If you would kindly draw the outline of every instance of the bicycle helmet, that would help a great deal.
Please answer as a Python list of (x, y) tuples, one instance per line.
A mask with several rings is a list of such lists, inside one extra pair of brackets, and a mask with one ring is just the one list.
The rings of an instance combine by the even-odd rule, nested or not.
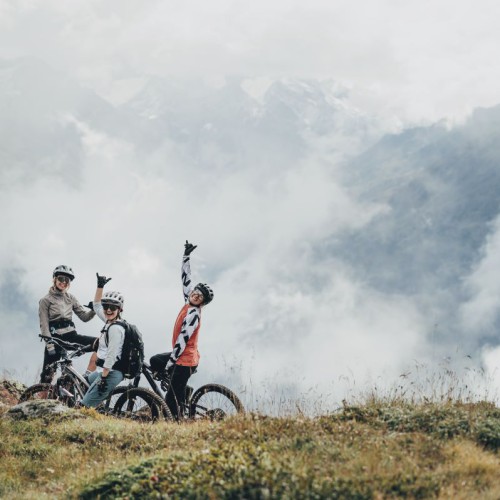
[(59, 265), (54, 269), (53, 274), (53, 278), (54, 278), (58, 275), (63, 275), (69, 277), (71, 281), (75, 278), (75, 276), (71, 267), (64, 265)]
[(101, 300), (102, 305), (103, 304), (114, 304), (119, 306), (121, 310), (123, 310), (124, 304), (124, 299), (123, 295), (119, 292), (115, 291), (108, 291), (110, 292), (105, 292)]
[(203, 304), (205, 305), (209, 303), (213, 300), (214, 296), (213, 290), (206, 284), (202, 283), (198, 283), (194, 288), (194, 290), (197, 290), (201, 292), (204, 298), (204, 300)]

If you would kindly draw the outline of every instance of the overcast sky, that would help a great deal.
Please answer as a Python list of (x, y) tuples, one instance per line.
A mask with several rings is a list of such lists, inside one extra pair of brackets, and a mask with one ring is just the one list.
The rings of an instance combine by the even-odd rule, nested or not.
[(500, 62), (496, 54), (500, 36), (495, 22), (500, 12), (500, 5), (495, 0), (398, 2), (391, 0), (308, 1), (284, 0), (245, 2), (237, 0), (191, 1), (134, 1), (128, 0), (60, 2), (56, 0), (1, 0), (0, 5), (0, 54), (5, 57), (33, 54), (76, 77), (109, 97), (121, 99), (133, 92), (144, 76), (153, 74), (168, 76), (198, 75), (213, 81), (230, 74), (258, 77), (296, 76), (335, 79), (349, 86), (356, 103), (389, 117), (405, 120), (435, 120), (443, 118), (460, 118), (474, 107), (495, 105), (500, 101), (499, 88)]
[[(31, 124), (30, 103), (16, 105), (15, 114), (24, 113), (28, 138), (11, 156), (4, 154), (0, 209), (8, 243), (0, 250), (2, 342), (3, 352), (0, 364), (13, 371), (18, 345), (12, 341), (11, 332), (18, 332), (26, 358), (17, 369), (21, 379), (32, 381), (41, 357), (41, 346), (32, 339), (37, 327), (37, 303), (48, 287), (53, 266), (63, 263), (73, 265), (79, 276), (71, 288), (83, 304), (93, 297), (95, 271), (114, 276), (110, 285), (126, 294), (127, 316), (144, 330), (149, 355), (162, 351), (180, 306), (179, 263), (185, 238), (200, 244), (192, 259), (196, 277), (214, 284), (217, 299), (204, 313), (202, 354), (205, 368), (198, 376), (202, 382), (215, 379), (246, 388), (250, 401), (264, 390), (274, 402), (277, 394), (332, 393), (332, 402), (368, 382), (388, 386), (417, 362), (439, 362), (434, 345), (435, 321), (415, 298), (395, 291), (374, 289), (337, 255), (323, 252), (324, 239), (357, 230), (389, 210), (384, 202), (359, 200), (342, 183), (342, 162), (384, 133), (443, 120), (450, 126), (460, 124), (476, 108), (500, 104), (500, 73), (498, 17), (500, 5), (493, 1), (460, 2), (450, 1), (397, 2), (388, 0), (238, 2), (234, 1), (0, 1), (0, 60), (35, 57), (71, 80), (89, 88), (114, 105), (125, 104), (153, 78), (203, 80), (214, 92), (235, 77), (246, 79), (244, 87), (258, 102), (273, 80), (287, 78), (333, 80), (340, 90), (333, 104), (348, 117), (329, 136), (303, 132), (303, 144), (292, 137), (269, 134), (270, 145), (259, 134), (254, 143), (264, 160), (237, 155), (229, 131), (249, 136), (242, 123), (224, 124), (224, 100), (220, 116), (204, 116), (203, 135), (214, 132), (212, 121), (230, 138), (186, 143), (183, 137), (168, 136), (153, 150), (148, 136), (142, 140), (117, 134), (115, 128), (68, 114), (56, 117), (65, 134), (49, 136), (51, 126)], [(494, 229), (483, 251), (485, 258), (463, 277), (474, 292), (457, 313), (465, 323), (478, 316), (494, 324), (498, 291), (491, 272), (499, 267), (494, 250), (499, 244)], [(60, 88), (53, 95), (33, 92), (43, 83), (34, 76), (22, 91), (55, 108), (69, 99)], [(190, 108), (190, 93), (185, 89), (177, 95), (189, 111), (188, 126), (197, 123), (196, 104)], [(50, 161), (27, 157), (37, 140), (49, 150)], [(483, 357), (495, 377), (499, 353), (491, 346)], [(78, 326), (81, 333), (96, 333), (96, 322)], [(27, 182), (19, 182), (18, 165), (27, 165)], [(134, 109), (141, 115), (145, 100), (138, 100)], [(6, 113), (1, 126), (10, 130)]]

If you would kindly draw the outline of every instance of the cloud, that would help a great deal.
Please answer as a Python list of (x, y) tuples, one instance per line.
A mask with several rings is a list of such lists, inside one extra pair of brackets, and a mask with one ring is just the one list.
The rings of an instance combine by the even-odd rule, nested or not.
[[(396, 5), (392, 2), (242, 2), (218, 0), (211, 2), (40, 2), (0, 2), (0, 57), (30, 56), (17, 66), (5, 61), (0, 70), (0, 82), (4, 97), (0, 217), (5, 243), (0, 250), (0, 274), (11, 285), (11, 269), (16, 269), (24, 305), (14, 310), (5, 298), (0, 309), (3, 324), (16, 327), (23, 340), (37, 337), (36, 303), (46, 291), (54, 265), (72, 264), (78, 275), (71, 289), (84, 304), (92, 298), (96, 270), (114, 277), (111, 286), (125, 293), (127, 317), (144, 331), (148, 355), (168, 350), (173, 322), (182, 303), (178, 264), (186, 237), (200, 244), (193, 258), (194, 278), (213, 283), (217, 298), (204, 312), (199, 381), (217, 380), (276, 384), (297, 395), (316, 385), (340, 398), (336, 385), (346, 371), (354, 378), (384, 377), (387, 384), (414, 356), (429, 357), (428, 335), (439, 320), (449, 328), (440, 340), (443, 350), (451, 350), (454, 326), (462, 340), (468, 325), (450, 320), (461, 309), (464, 321), (478, 318), (490, 336), (497, 294), (494, 282), (496, 236), (492, 234), (482, 260), (470, 277), (464, 265), (474, 263), (493, 209), (493, 196), (480, 196), (485, 186), (495, 186), (493, 171), (484, 168), (475, 178), (488, 180), (476, 188), (467, 165), (490, 165), (483, 159), (496, 157), (491, 143), (482, 144), (495, 120), (475, 121), (468, 129), (433, 127), (388, 137), (372, 149), (375, 137), (413, 122), (463, 117), (474, 107), (498, 102), (496, 2)], [(41, 356), (29, 347), (26, 377), (32, 377)], [(1, 363), (12, 368), (12, 342), (5, 330), (1, 342), (10, 349)], [(96, 334), (96, 322), (78, 326), (81, 333)], [(461, 307), (461, 278), (465, 279), (468, 302)], [(59, 73), (35, 64), (33, 56), (52, 64)], [(97, 91), (102, 100), (79, 84)], [(365, 151), (354, 163), (349, 159)], [(310, 80), (286, 78), (301, 75)]]
[(287, 76), (318, 78), (334, 78), (348, 85), (357, 104), (389, 120), (434, 121), (441, 118), (464, 119), (476, 106), (490, 106), (500, 101), (497, 85), (500, 68), (496, 55), (499, 34), (494, 20), (500, 6), (491, 0), (460, 4), (447, 0), (438, 3), (398, 4), (388, 0), (343, 2), (312, 1), (307, 3), (295, 1), (255, 2), (216, 0), (208, 4), (199, 1), (183, 2), (81, 2), (11, 2), (3, 0), (0, 12), (2, 57), (34, 55), (71, 74), (108, 98), (119, 93), (122, 99), (134, 92), (142, 78), (153, 74), (169, 77), (206, 77), (237, 75), (268, 78)]
[(460, 312), (461, 320), (464, 327), (473, 334), (477, 335), (485, 332), (489, 332), (496, 326), (500, 310), (500, 286), (497, 278), (500, 272), (500, 225), (498, 219), (491, 225), (491, 231), (482, 249), (482, 257), (464, 283), (464, 287), (468, 294), (468, 300), (462, 304)]
[(485, 367), (486, 379), (488, 384), (485, 393), (487, 393), (490, 399), (498, 401), (500, 397), (500, 345), (495, 347), (488, 347), (484, 349), (483, 358)]
[[(41, 363), (41, 346), (37, 342), (36, 303), (47, 292), (53, 267), (62, 263), (71, 265), (77, 274), (71, 290), (83, 305), (93, 298), (96, 270), (113, 278), (107, 288), (120, 290), (125, 296), (126, 317), (143, 331), (148, 356), (170, 349), (172, 326), (181, 304), (180, 261), (184, 240), (189, 239), (200, 245), (193, 257), (194, 279), (212, 283), (217, 298), (204, 312), (200, 348), (203, 357), (198, 382), (218, 380), (242, 388), (252, 379), (257, 385), (272, 381), (298, 394), (314, 386), (327, 386), (347, 370), (360, 376), (386, 369), (392, 375), (406, 358), (400, 351), (413, 355), (424, 326), (412, 303), (400, 298), (385, 298), (351, 277), (348, 266), (327, 256), (321, 247), (324, 239), (347, 229), (358, 230), (386, 209), (383, 204), (358, 202), (340, 183), (340, 171), (305, 148), (295, 160), (285, 154), (286, 161), (255, 164), (226, 148), (224, 133), (195, 142), (175, 143), (168, 138), (151, 153), (141, 143), (109, 133), (100, 120), (83, 120), (68, 112), (63, 118), (78, 136), (80, 166), (77, 183), (68, 182), (67, 176), (34, 176), (31, 182), (4, 186), (0, 206), (0, 224), (8, 228), (7, 245), (0, 250), (0, 273), (20, 268), (19, 283), (26, 306), (16, 313), (3, 301), (4, 324), (15, 324), (20, 313), (26, 318), (16, 329), (30, 347), (25, 353), (30, 362), (24, 376), (32, 382)], [(256, 129), (253, 140), (261, 149), (262, 158), (276, 158), (287, 137), (276, 131), (281, 142), (268, 141), (273, 129)], [(78, 332), (96, 336), (100, 328), (96, 321), (78, 325)], [(381, 340), (393, 346), (374, 358), (373, 351)], [(186, 116), (186, 137), (194, 141), (196, 128)], [(10, 356), (2, 360), (4, 369), (13, 370), (17, 365)], [(223, 123), (214, 114), (212, 122), (220, 129)], [(12, 345), (3, 331), (1, 344)]]

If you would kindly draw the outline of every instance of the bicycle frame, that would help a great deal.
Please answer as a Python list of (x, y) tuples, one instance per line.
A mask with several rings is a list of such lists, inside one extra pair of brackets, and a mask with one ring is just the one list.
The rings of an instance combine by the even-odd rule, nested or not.
[[(86, 347), (80, 347), (70, 354), (69, 355), (66, 348), (68, 344), (63, 343), (57, 339), (52, 339), (52, 342), (57, 344), (62, 350), (63, 359), (58, 360), (48, 365), (55, 368), (55, 373), (60, 369), (60, 374), (52, 385), (57, 392), (55, 393), (60, 396), (73, 399), (76, 404), (78, 397), (81, 401), (89, 387), (89, 384), (85, 378), (72, 366), (73, 358), (77, 357), (85, 353)], [(64, 378), (69, 377), (77, 393), (72, 393), (63, 386)]]
[[(67, 364), (61, 368), (61, 375), (56, 381), (56, 385), (58, 386), (60, 394), (65, 396), (75, 398), (73, 397), (77, 396), (81, 399), (83, 398), (89, 387), (88, 383), (79, 372), (76, 371), (71, 364)], [(66, 376), (70, 377), (73, 383), (73, 386), (76, 390), (78, 394), (71, 394), (67, 389), (63, 387), (61, 382)]]
[[(150, 386), (153, 391), (158, 395), (164, 399), (164, 395), (163, 393), (158, 386), (158, 385), (152, 375), (152, 371), (150, 365), (144, 362), (142, 368), (141, 373), (134, 378), (130, 385), (135, 387), (139, 387), (139, 382), (142, 375), (144, 375)], [(168, 392), (168, 388), (164, 393)]]
[[(159, 396), (166, 401), (166, 396), (170, 388), (170, 381), (167, 382), (167, 379), (162, 379), (160, 386), (161, 386), (161, 389), (153, 377), (151, 367), (148, 363), (144, 362), (142, 368), (141, 373), (134, 378), (130, 385), (134, 387), (139, 387), (139, 382), (142, 375), (144, 375), (150, 386), (153, 391)], [(187, 386), (186, 391), (186, 397), (185, 402), (181, 405), (182, 409), (182, 414), (186, 416), (190, 415), (191, 396), (194, 390), (189, 386)]]

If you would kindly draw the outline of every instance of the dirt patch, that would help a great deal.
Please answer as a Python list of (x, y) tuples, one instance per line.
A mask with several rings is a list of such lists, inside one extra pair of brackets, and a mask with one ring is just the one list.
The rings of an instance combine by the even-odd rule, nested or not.
[(6, 380), (0, 380), (0, 403), (10, 406), (18, 403), (20, 395), (23, 393), (26, 388), (24, 384), (14, 381)]

